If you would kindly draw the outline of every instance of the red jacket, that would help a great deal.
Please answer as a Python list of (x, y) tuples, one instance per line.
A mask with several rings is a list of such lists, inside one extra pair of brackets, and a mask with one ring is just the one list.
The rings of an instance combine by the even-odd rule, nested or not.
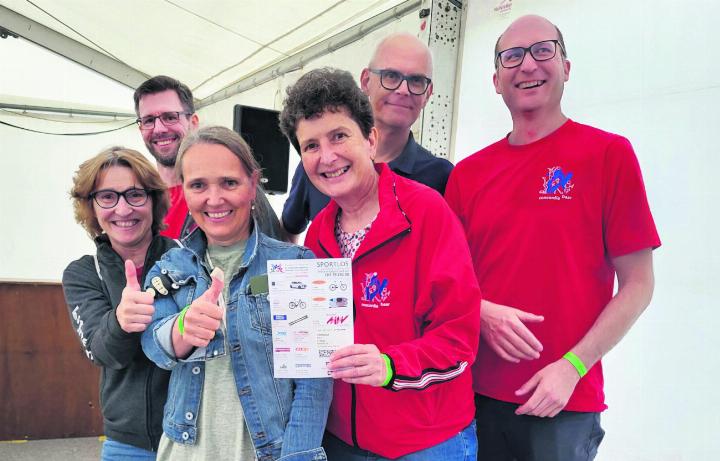
[[(394, 378), (385, 388), (351, 384), (335, 380), (334, 394), (327, 429), (347, 443), (389, 458), (394, 458), (436, 445), (454, 436), (472, 422), (474, 406), (470, 365), (474, 360), (479, 340), (481, 299), (468, 247), (460, 223), (441, 196), (434, 190), (393, 173), (385, 164), (375, 166), (379, 173), (379, 194), (380, 212), (352, 260), (355, 333), (355, 343), (374, 344), (392, 360)], [(342, 257), (334, 232), (338, 206), (333, 200), (318, 214), (308, 231), (305, 243), (318, 257)]]

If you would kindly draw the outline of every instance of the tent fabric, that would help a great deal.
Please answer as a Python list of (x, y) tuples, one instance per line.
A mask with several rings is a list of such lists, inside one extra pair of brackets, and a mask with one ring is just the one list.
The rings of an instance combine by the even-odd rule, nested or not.
[(202, 99), (240, 79), (400, 4), (402, 0), (130, 0), (121, 1), (100, 0), (0, 0), (0, 5), (64, 35), (84, 45), (114, 58), (147, 75), (168, 74), (189, 85), (197, 99)]

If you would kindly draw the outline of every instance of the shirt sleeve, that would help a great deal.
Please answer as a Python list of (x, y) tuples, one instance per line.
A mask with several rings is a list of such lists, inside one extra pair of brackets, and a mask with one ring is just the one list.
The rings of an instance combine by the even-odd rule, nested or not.
[(258, 184), (256, 193), (255, 210), (254, 214), (261, 231), (266, 235), (274, 239), (282, 241), (287, 240), (278, 218), (267, 197), (264, 188)]
[(115, 313), (117, 306), (113, 305), (105, 291), (96, 270), (92, 257), (87, 256), (70, 264), (63, 273), (63, 289), (68, 310), (73, 327), (88, 358), (97, 365), (119, 370), (124, 368), (130, 364), (138, 351), (140, 343), (138, 333), (126, 333), (120, 326)]
[(603, 189), (603, 220), (606, 251), (611, 257), (617, 257), (647, 248), (657, 248), (661, 244), (650, 209), (640, 168), (637, 158), (629, 141), (623, 137), (619, 137), (609, 144), (606, 153)]
[(449, 177), (454, 167), (452, 163), (445, 159), (437, 157), (432, 165), (433, 171), (432, 175), (433, 179), (432, 184), (428, 184), (442, 195), (444, 195)]
[(182, 184), (168, 188), (171, 204), (165, 217), (164, 222), (167, 226), (164, 230), (160, 232), (160, 235), (174, 239), (182, 237), (182, 232), (188, 216), (188, 208), (184, 197), (184, 193), (182, 189)]
[(382, 351), (390, 357), (395, 374), (386, 387), (396, 391), (408, 389), (421, 390), (433, 385), (451, 380), (461, 375), (474, 361), (479, 341), (480, 325), (480, 307), (481, 295), (473, 268), (470, 253), (461, 226), (456, 217), (441, 198), (435, 195), (436, 200), (426, 201), (426, 209), (421, 222), (413, 222), (413, 231), (421, 234), (420, 257), (416, 275), (419, 292), (415, 301), (415, 315), (423, 320), (421, 336), (414, 340), (389, 347)]
[(301, 162), (299, 163), (291, 182), (291, 188), (283, 208), (282, 217), (282, 222), (284, 227), (289, 233), (296, 234), (302, 233), (306, 228), (309, 221), (309, 180)]
[(464, 226), (461, 202), (462, 200), (459, 185), (460, 181), (458, 177), (459, 175), (459, 170), (455, 169), (450, 172), (444, 195), (445, 200), (450, 208), (458, 217)]

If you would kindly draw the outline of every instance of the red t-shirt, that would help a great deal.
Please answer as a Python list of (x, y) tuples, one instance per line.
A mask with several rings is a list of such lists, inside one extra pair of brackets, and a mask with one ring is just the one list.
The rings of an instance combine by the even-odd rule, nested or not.
[[(481, 339), (477, 359), (473, 367), (474, 388), (477, 393), (502, 401), (522, 403), (529, 397), (518, 397), (513, 393), (539, 370), (560, 358), (584, 336), (612, 297), (615, 273), (610, 258), (661, 245), (651, 214), (638, 162), (629, 141), (625, 138), (584, 125), (568, 121), (551, 135), (528, 145), (512, 146), (504, 139), (476, 153), (458, 164), (451, 174), (446, 191), (446, 198), (461, 220), (467, 236), (483, 296), (490, 301), (545, 316), (544, 322), (526, 324), (544, 346), (540, 359), (514, 364), (503, 360)], [(574, 411), (600, 411), (605, 410), (602, 367), (599, 361), (578, 384), (565, 410)]]
[(144, 264), (143, 266), (136, 266), (136, 278), (139, 285), (141, 288), (143, 285), (144, 281), (142, 276), (144, 268)]
[(168, 189), (171, 204), (164, 221), (167, 226), (164, 230), (160, 232), (161, 235), (170, 238), (175, 239), (179, 238), (186, 218), (188, 214), (188, 208), (183, 193), (182, 184), (173, 186)]

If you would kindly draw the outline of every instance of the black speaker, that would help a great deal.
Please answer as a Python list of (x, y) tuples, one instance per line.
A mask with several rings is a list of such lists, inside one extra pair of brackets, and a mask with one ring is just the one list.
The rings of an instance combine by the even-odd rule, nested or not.
[(289, 151), (289, 142), (279, 129), (279, 111), (242, 105), (234, 105), (234, 116), (233, 129), (242, 136), (252, 149), (255, 157), (263, 171), (263, 186), (266, 192), (273, 194), (283, 194), (287, 192), (288, 186)]

